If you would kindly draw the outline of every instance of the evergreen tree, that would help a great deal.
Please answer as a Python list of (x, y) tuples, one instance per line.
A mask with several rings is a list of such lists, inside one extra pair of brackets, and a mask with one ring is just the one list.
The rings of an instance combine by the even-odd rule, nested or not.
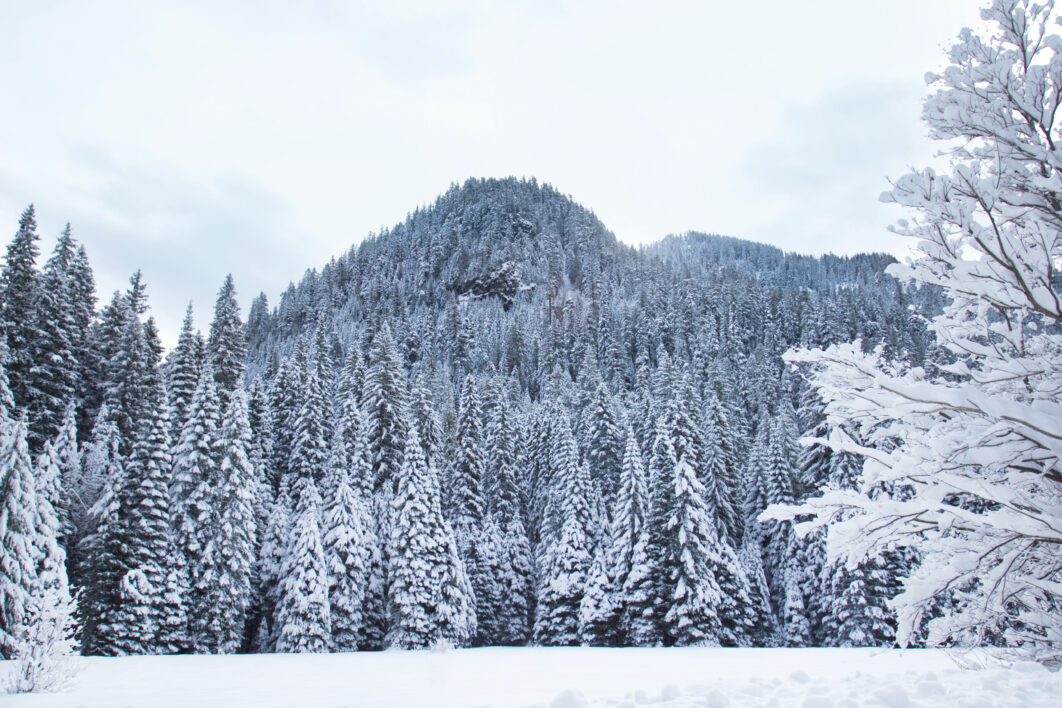
[(673, 473), (672, 512), (667, 525), (668, 545), (663, 578), (669, 592), (665, 596), (669, 606), (663, 620), (666, 642), (677, 645), (718, 645), (721, 633), (718, 609), (724, 599), (715, 574), (722, 562), (713, 523), (703, 499), (704, 491), (691, 466), (684, 459), (677, 463)]
[(196, 337), (193, 327), (193, 315), (192, 304), (189, 303), (176, 346), (169, 357), (167, 369), (167, 391), (175, 429), (179, 430), (183, 428), (199, 380), (202, 363), (198, 357)]
[(369, 365), (362, 391), (361, 407), (366, 417), (367, 449), (374, 476), (374, 488), (379, 489), (389, 484), (393, 490), (396, 484), (394, 479), (403, 461), (403, 442), (407, 435), (406, 425), (405, 374), (396, 350), (389, 326), (384, 322), (374, 337), (369, 357)]
[(410, 413), (417, 427), (426, 458), (432, 460), (438, 459), (442, 446), (442, 433), (441, 424), (431, 399), (431, 393), (420, 375), (415, 375), (410, 382), (409, 398), (410, 404)]
[(588, 423), (586, 455), (592, 478), (598, 481), (607, 500), (613, 499), (618, 488), (624, 451), (624, 439), (618, 418), (606, 388), (602, 384), (597, 387), (590, 405)]
[[(345, 451), (343, 423), (335, 431), (330, 468), (331, 482), (331, 496), (325, 503), (323, 522), (323, 546), (330, 585), (328, 593), (330, 605), (331, 633), (330, 649), (334, 651), (353, 651), (358, 649), (364, 618), (365, 595), (369, 585), (372, 558), (369, 534), (373, 526), (368, 497), (350, 484), (350, 470), (358, 470), (362, 460), (352, 459), (356, 455), (363, 455), (364, 446), (358, 446), (351, 454)], [(357, 426), (359, 422), (356, 418), (348, 423)]]
[(614, 595), (613, 608), (617, 615), (614, 641), (624, 641), (628, 632), (627, 625), (631, 609), (648, 598), (628, 596), (627, 592), (637, 588), (627, 580), (633, 576), (635, 581), (644, 574), (645, 568), (635, 568), (635, 552), (640, 540), (644, 539), (649, 500), (648, 489), (640, 451), (633, 429), (628, 424), (624, 454), (617, 493), (612, 514), (611, 541), (608, 547), (608, 572), (610, 588)]
[(308, 357), (305, 339), (299, 339), (294, 357), (282, 361), (271, 383), (269, 395), (273, 419), (273, 434), (270, 467), (273, 477), (274, 486), (279, 490), (290, 483), (290, 466), (294, 441), (294, 424), (300, 408), (299, 396), (302, 390), (302, 374), (305, 370), (306, 364), (302, 361)]
[[(26, 440), (27, 432), (25, 422), (13, 422), (5, 413), (0, 422), (0, 488), (0, 655), (7, 660), (16, 657), (20, 637), (28, 621), (27, 611), (38, 581), (37, 570), (39, 541), (37, 522), (37, 502), (34, 486), (33, 471)], [(0, 367), (0, 387), (6, 390), (6, 378)]]
[(211, 610), (209, 621), (200, 629), (205, 635), (200, 640), (203, 649), (216, 653), (234, 653), (241, 647), (244, 637), (245, 624), (251, 601), (251, 575), (255, 549), (256, 522), (254, 506), (257, 478), (250, 457), (252, 442), (245, 394), (237, 380), (237, 387), (230, 394), (215, 445), (216, 455), (220, 460), (213, 488), (206, 566), (203, 578), (208, 605)]
[(387, 595), (391, 623), (387, 637), (388, 646), (408, 649), (434, 646), (446, 642), (460, 646), (471, 639), (475, 630), (476, 620), (471, 586), (458, 555), (453, 533), (442, 514), (440, 493), (436, 472), (424, 458), (415, 426), (406, 426), (407, 434), (403, 463), (397, 475), (397, 490), (392, 503), (393, 526), (388, 540), (389, 580)]
[(610, 565), (612, 556), (610, 538), (611, 534), (607, 534), (595, 553), (593, 561), (588, 572), (584, 594), (580, 604), (580, 639), (582, 644), (592, 646), (608, 646), (618, 641), (620, 637), (620, 627), (621, 609), (617, 604), (618, 595), (615, 591), (615, 582), (611, 575)]
[(276, 613), (276, 651), (294, 653), (322, 653), (328, 650), (331, 634), (330, 610), (328, 592), (329, 581), (320, 528), (321, 502), (313, 477), (300, 477), (294, 491), (297, 496), (289, 547), (286, 554)]
[(246, 355), (245, 333), (236, 296), (232, 275), (228, 274), (219, 291), (207, 346), (208, 354), (213, 367), (215, 380), (220, 400), (225, 402), (238, 385), (245, 368), (244, 359)]
[(195, 651), (203, 651), (213, 644), (208, 632), (214, 610), (209, 603), (211, 588), (211, 549), (217, 485), (219, 481), (218, 438), (219, 412), (212, 368), (209, 364), (204, 367), (183, 428), (173, 455), (173, 474), (171, 488), (175, 520), (174, 528), (177, 552), (183, 556), (188, 575), (189, 593), (186, 604), (191, 642)]
[(276, 623), (276, 611), (283, 591), (284, 569), (286, 554), (291, 543), (289, 538), (292, 522), (289, 498), (283, 490), (277, 498), (270, 501), (266, 526), (263, 531), (259, 561), (260, 607), (258, 611), (260, 619), (253, 643), (256, 650), (260, 652), (271, 652), (276, 650), (279, 628)]
[(96, 318), (96, 303), (95, 278), (84, 247), (80, 245), (70, 267), (68, 282), (70, 301), (73, 313), (75, 339), (73, 343), (81, 371), (80, 375), (83, 382), (90, 367), (91, 352), (88, 337), (90, 326)]
[(737, 455), (725, 411), (715, 394), (711, 393), (707, 398), (704, 414), (702, 464), (700, 478), (706, 490), (706, 500), (715, 521), (715, 525), (721, 539), (733, 545), (740, 542), (743, 526), (741, 506), (738, 502), (738, 466)]
[(758, 516), (770, 504), (792, 502), (794, 477), (791, 440), (783, 417), (765, 414), (761, 419), (746, 470), (745, 536), (755, 540), (760, 546), (764, 571), (770, 588), (772, 606), (778, 613), (785, 604), (785, 587), (784, 568), (791, 527), (789, 522), (759, 521)]
[(533, 610), (534, 596), (532, 555), (529, 539), (520, 515), (513, 515), (509, 521), (500, 524), (501, 599), (499, 606), (494, 609), (497, 628), (495, 643), (501, 645), (522, 645), (528, 641)]
[(38, 328), (41, 292), (40, 276), (36, 268), (36, 262), (39, 252), (37, 228), (34, 208), (31, 204), (21, 215), (18, 230), (7, 249), (5, 263), (0, 272), (0, 312), (6, 334), (7, 358), (5, 363), (10, 389), (16, 403), (21, 407), (26, 406), (39, 394), (33, 387), (34, 348), (42, 336)]
[(121, 606), (120, 583), (127, 569), (125, 541), (121, 516), (122, 492), (125, 482), (125, 461), (120, 451), (120, 434), (116, 424), (108, 418), (108, 411), (104, 405), (93, 429), (92, 440), (84, 461), (83, 491), (98, 490), (95, 494), (85, 496), (94, 500), (86, 515), (86, 532), (80, 541), (77, 555), (79, 583), (83, 588), (78, 602), (83, 626), (81, 643), (85, 654), (113, 655), (119, 652), (116, 613)]
[(67, 551), (76, 543), (78, 530), (75, 520), (80, 511), (77, 498), (81, 485), (81, 462), (77, 439), (77, 417), (75, 405), (71, 404), (67, 406), (61, 426), (52, 444), (54, 459), (59, 471), (59, 492), (58, 499), (54, 506), (58, 521), (58, 537), (60, 545)]
[(73, 653), (74, 606), (69, 589), (66, 567), (66, 554), (58, 542), (59, 523), (52, 503), (58, 498), (61, 472), (51, 443), (46, 443), (34, 470), (36, 499), (37, 503), (35, 553), (37, 558), (36, 577), (26, 608), (26, 622), (18, 650), (22, 666), (22, 679), (26, 678), (27, 669), (38, 672), (29, 690), (45, 690), (49, 681), (61, 678), (63, 673), (55, 664), (56, 660)]
[(557, 528), (544, 537), (548, 542), (542, 562), (535, 629), (535, 640), (544, 645), (577, 645), (580, 640), (580, 608), (592, 559), (592, 540), (591, 517), (589, 500), (590, 482), (587, 468), (579, 463), (574, 441), (566, 419), (562, 418), (555, 434), (555, 441), (551, 457), (554, 475), (551, 504), (554, 508), (552, 522)]
[(777, 632), (777, 624), (771, 606), (770, 593), (762, 562), (760, 545), (755, 538), (749, 537), (743, 542), (738, 554), (739, 563), (749, 583), (750, 613), (752, 624), (747, 641), (751, 646), (770, 646), (774, 644)]
[(171, 534), (172, 520), (169, 499), (170, 455), (167, 411), (164, 407), (155, 411), (144, 423), (134, 447), (120, 493), (119, 537), (127, 544), (118, 591), (120, 602), (108, 619), (113, 647), (123, 654), (162, 654), (175, 652), (180, 648), (173, 633), (179, 631), (185, 620), (182, 598), (174, 597), (167, 585), (167, 575), (175, 550)]
[(485, 468), (485, 457), (483, 447), (482, 412), (474, 378), (469, 374), (464, 381), (461, 392), (455, 450), (453, 454), (454, 462), (450, 480), (453, 503), (453, 518), (459, 534), (480, 525), (484, 517), (483, 483)]
[(505, 596), (509, 590), (506, 576), (505, 560), (500, 529), (489, 515), (476, 526), (465, 530), (465, 544), (462, 549), (462, 530), (457, 528), (457, 543), (460, 557), (466, 569), (475, 603), (476, 629), (473, 646), (487, 646), (499, 643), (503, 618), (507, 603)]
[(44, 269), (37, 313), (39, 320), (36, 328), (38, 335), (31, 344), (31, 357), (34, 365), (31, 371), (32, 387), (36, 393), (28, 405), (31, 435), (36, 441), (34, 447), (40, 447), (44, 440), (49, 440), (57, 433), (67, 406), (78, 398), (81, 386), (81, 372), (75, 349), (78, 325), (72, 296), (69, 270), (74, 256), (74, 246), (68, 223)]
[[(300, 376), (303, 387), (301, 393), (301, 404), (294, 420), (291, 456), (288, 468), (290, 474), (289, 483), (294, 485), (298, 479), (309, 478), (314, 480), (315, 484), (320, 484), (323, 479), (328, 456), (326, 422), (329, 412), (319, 369), (308, 356), (302, 362), (304, 367)], [(322, 352), (316, 352), (315, 356), (320, 357), (326, 355)]]

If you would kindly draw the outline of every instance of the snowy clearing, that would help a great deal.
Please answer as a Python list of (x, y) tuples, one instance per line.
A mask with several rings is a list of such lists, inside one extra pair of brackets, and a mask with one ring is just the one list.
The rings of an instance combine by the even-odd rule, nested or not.
[[(34, 707), (138, 708), (264, 706), (364, 707), (383, 706), (543, 706), (554, 708), (589, 706), (801, 706), (807, 708), (840, 708), (844, 706), (883, 706), (894, 708), (929, 706), (1055, 706), (1062, 691), (1062, 675), (1028, 663), (1008, 669), (961, 670), (944, 652), (924, 650), (902, 652), (860, 649), (689, 649), (491, 648), (448, 652), (394, 652), (312, 655), (171, 656), (75, 659), (82, 670), (66, 693), (4, 696), (0, 703), (11, 708)], [(11, 665), (0, 661), (0, 673), (7, 675)]]

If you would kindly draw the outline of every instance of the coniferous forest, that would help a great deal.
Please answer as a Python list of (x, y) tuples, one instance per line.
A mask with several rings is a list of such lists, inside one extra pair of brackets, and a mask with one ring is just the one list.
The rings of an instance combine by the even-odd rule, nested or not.
[[(619, 241), (591, 210), (536, 178), (470, 179), (289, 284), (277, 302), (239, 290), (238, 271), (221, 282), (212, 312), (188, 308), (178, 337), (163, 336), (151, 312), (169, 312), (140, 270), (113, 294), (100, 293), (77, 226), (42, 235), (33, 204), (22, 210), (0, 267), (0, 692), (53, 692), (41, 705), (317, 705), (546, 705), (579, 708), (595, 705), (1054, 705), (1062, 688), (1062, 341), (1062, 42), (1053, 3), (991, 0), (977, 29), (962, 29), (941, 72), (927, 74), (922, 120), (939, 147), (938, 164), (894, 178), (879, 200), (899, 208), (891, 230), (914, 245), (903, 263), (883, 253), (812, 257), (726, 236), (689, 232), (636, 248)], [(805, 177), (772, 151), (770, 170)], [(239, 188), (269, 214), (270, 196)], [(299, 40), (331, 61), (311, 32)], [(66, 684), (78, 670), (89, 675), (73, 692)], [(735, 188), (749, 178), (724, 164)], [(78, 146), (72, 159), (103, 163)]]
[[(176, 346), (164, 353), (141, 274), (98, 304), (89, 258), (68, 226), (43, 264), (33, 206), (26, 209), (7, 249), (0, 290), (6, 344), (0, 381), (4, 513), (0, 649), (7, 658), (18, 651), (15, 630), (30, 616), (76, 602), (73, 618), (80, 651), (95, 655), (261, 652), (339, 652), (397, 647), (524, 645), (890, 646), (897, 628), (886, 605), (918, 557), (900, 549), (852, 566), (828, 560), (822, 532), (799, 536), (790, 521), (758, 518), (769, 505), (798, 503), (822, 488), (856, 488), (860, 465), (853, 455), (797, 442), (826, 432), (826, 410), (812, 386), (780, 357), (786, 350), (854, 341), (899, 365), (919, 367), (940, 356), (920, 314), (941, 310), (939, 289), (904, 285), (883, 272), (894, 259), (883, 254), (813, 258), (727, 237), (690, 233), (638, 249), (621, 244), (590, 211), (534, 179), (469, 180), (289, 286), (275, 307), (259, 294), (244, 323), (234, 277), (222, 283), (213, 313), (188, 312)], [(43, 573), (54, 588), (51, 604), (34, 601), (33, 585)]]

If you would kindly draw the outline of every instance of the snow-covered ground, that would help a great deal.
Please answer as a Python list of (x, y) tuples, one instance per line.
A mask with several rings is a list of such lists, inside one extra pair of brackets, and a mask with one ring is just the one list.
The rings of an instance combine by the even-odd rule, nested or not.
[[(844, 706), (946, 707), (1058, 706), (1062, 690), (1062, 675), (1028, 663), (1005, 669), (962, 670), (944, 652), (817, 649), (599, 649), (490, 648), (446, 652), (393, 652), (320, 655), (268, 655), (93, 658), (75, 660), (82, 670), (66, 693), (0, 696), (4, 707), (187, 708), (296, 706), (370, 708), (376, 706), (542, 706), (550, 708), (651, 705), (668, 708), (686, 707), (793, 706), (808, 708), (840, 708)], [(12, 666), (0, 661), (0, 674), (6, 675)]]

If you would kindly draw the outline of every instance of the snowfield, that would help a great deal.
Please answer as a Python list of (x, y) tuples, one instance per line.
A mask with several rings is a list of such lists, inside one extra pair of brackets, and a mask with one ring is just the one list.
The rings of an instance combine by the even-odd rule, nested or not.
[[(894, 651), (854, 649), (689, 649), (491, 648), (460, 650), (443, 653), (397, 651), (318, 655), (155, 656), (74, 659), (81, 672), (65, 693), (2, 696), (0, 704), (6, 707), (164, 708), (281, 707), (297, 706), (369, 708), (377, 706), (541, 706), (549, 708), (652, 705), (664, 708), (688, 707), (795, 706), (806, 708), (841, 708), (846, 706), (929, 707), (1057, 706), (1062, 690), (1062, 675), (1027, 662), (1010, 668), (962, 669), (944, 652), (930, 650)], [(0, 662), (0, 676), (11, 671), (10, 662)]]

